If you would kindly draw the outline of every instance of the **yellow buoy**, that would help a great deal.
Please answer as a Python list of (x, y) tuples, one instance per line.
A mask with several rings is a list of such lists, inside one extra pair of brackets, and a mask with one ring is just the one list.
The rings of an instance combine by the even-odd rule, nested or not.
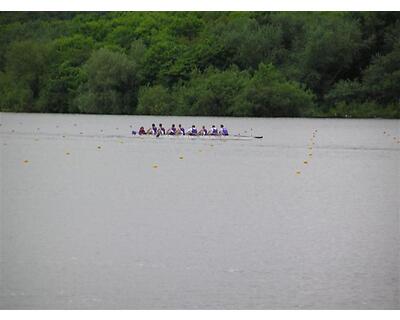
[(312, 153), (309, 153), (308, 156), (311, 157), (312, 157)]
[(69, 155), (70, 155), (70, 152), (67, 152), (64, 154)]
[(180, 158), (182, 161), (183, 157), (184, 156), (179, 156), (179, 160)]
[(97, 149), (101, 149), (101, 146), (97, 146)]
[(153, 168), (158, 168), (158, 166), (159, 165), (155, 164), (154, 163)]
[(23, 163), (27, 164), (29, 161), (28, 160), (24, 160)]
[(303, 161), (304, 164), (308, 164), (308, 161)]
[(301, 171), (296, 171), (296, 175), (300, 175), (301, 173)]

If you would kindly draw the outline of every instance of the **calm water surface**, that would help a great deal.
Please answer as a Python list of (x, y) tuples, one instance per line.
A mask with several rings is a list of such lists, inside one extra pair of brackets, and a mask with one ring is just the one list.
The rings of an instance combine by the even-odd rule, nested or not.
[[(0, 239), (0, 309), (325, 309), (399, 309), (400, 120), (348, 120), (156, 117), (69, 115), (33, 115), (0, 113), (0, 182), (1, 186)], [(142, 124), (148, 128), (154, 122), (166, 125), (182, 123), (186, 127), (224, 123), (232, 133), (263, 135), (264, 139), (239, 140), (167, 138), (131, 138), (130, 131)]]

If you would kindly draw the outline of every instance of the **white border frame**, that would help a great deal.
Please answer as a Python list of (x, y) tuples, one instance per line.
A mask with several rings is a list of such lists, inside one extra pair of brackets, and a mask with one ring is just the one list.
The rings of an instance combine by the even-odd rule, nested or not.
[(396, 0), (381, 0), (377, 1), (367, 0), (337, 0), (333, 1), (319, 0), (277, 0), (273, 1), (263, 0), (82, 0), (15, 0), (9, 1), (5, 0), (0, 3), (0, 11), (400, 11), (400, 1)]

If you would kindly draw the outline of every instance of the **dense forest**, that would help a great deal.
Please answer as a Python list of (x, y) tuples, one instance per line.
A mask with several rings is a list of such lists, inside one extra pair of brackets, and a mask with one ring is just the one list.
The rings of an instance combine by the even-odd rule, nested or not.
[(0, 17), (0, 111), (25, 112), (181, 115), (280, 117), (371, 117), (400, 118), (400, 13), (396, 12), (95, 12), (1, 12)]

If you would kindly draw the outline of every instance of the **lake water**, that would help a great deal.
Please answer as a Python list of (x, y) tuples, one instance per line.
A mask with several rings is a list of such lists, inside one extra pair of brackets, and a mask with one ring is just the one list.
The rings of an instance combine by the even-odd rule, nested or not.
[[(400, 127), (400, 120), (209, 118), (22, 114), (0, 113), (1, 204), (0, 309), (338, 309), (400, 309), (399, 289)], [(147, 128), (154, 122), (166, 125), (182, 123), (186, 127), (224, 123), (232, 133), (263, 135), (263, 139), (240, 140), (131, 137), (131, 130), (143, 124)]]

